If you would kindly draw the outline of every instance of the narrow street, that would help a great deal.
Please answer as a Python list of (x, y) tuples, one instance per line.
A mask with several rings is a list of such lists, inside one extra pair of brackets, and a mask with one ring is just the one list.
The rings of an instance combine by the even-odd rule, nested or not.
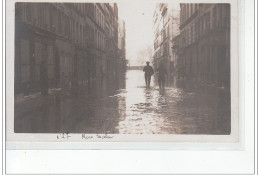
[(30, 133), (99, 133), (122, 134), (229, 134), (230, 128), (230, 113), (228, 103), (225, 99), (225, 97), (210, 95), (204, 92), (195, 92), (180, 88), (166, 87), (165, 91), (159, 90), (154, 77), (152, 77), (151, 84), (151, 88), (147, 89), (144, 85), (144, 78), (142, 70), (127, 70), (126, 77), (125, 88), (115, 90), (112, 94), (99, 97), (89, 97), (78, 100), (70, 97), (62, 97), (59, 103), (50, 97), (40, 97), (38, 99), (22, 103), (15, 104), (15, 132)]

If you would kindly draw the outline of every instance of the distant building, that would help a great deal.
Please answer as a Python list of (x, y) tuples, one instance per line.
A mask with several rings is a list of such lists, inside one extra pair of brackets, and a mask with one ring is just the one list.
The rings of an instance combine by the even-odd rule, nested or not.
[(125, 34), (125, 24), (124, 20), (120, 19), (118, 21), (119, 25), (118, 26), (118, 43), (119, 64), (120, 73), (122, 73), (126, 71), (126, 64), (127, 64), (126, 60), (126, 56), (125, 39), (126, 35)]
[(47, 63), (48, 75), (50, 87), (61, 87), (68, 90), (73, 90), (82, 94), (89, 94), (97, 85), (97, 80), (103, 81), (104, 77), (116, 77), (118, 66), (118, 11), (116, 3), (43, 3), (17, 2), (15, 6), (15, 86), (15, 94), (26, 93), (31, 93), (39, 91), (40, 63), (45, 60)]
[(182, 3), (180, 6), (180, 28), (181, 32), (179, 36), (175, 37), (172, 41), (176, 47), (172, 50), (177, 52), (177, 70), (179, 78), (191, 79), (195, 79), (224, 87), (229, 88), (230, 78), (230, 4), (202, 4)]
[(167, 71), (171, 78), (174, 73), (175, 61), (175, 56), (172, 51), (172, 40), (175, 36), (179, 34), (179, 17), (180, 13), (179, 10), (179, 6), (171, 6), (171, 4), (162, 3), (158, 3), (160, 4), (157, 4), (154, 12), (153, 20), (154, 26), (153, 25), (154, 35), (154, 52), (153, 63), (156, 70), (161, 62), (162, 63), (163, 63), (166, 68)]

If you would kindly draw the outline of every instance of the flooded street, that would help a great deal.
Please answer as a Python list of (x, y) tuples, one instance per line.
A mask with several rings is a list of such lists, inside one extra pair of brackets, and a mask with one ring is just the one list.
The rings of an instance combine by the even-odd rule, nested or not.
[(213, 92), (209, 90), (199, 88), (176, 87), (170, 86), (166, 87), (164, 91), (159, 89), (156, 82), (156, 78), (152, 77), (151, 84), (151, 88), (145, 88), (144, 73), (140, 70), (128, 70), (126, 74), (125, 82), (121, 82), (121, 87), (112, 91), (104, 93), (96, 93), (101, 95), (95, 97), (91, 96), (79, 99), (72, 98), (71, 96), (63, 96), (60, 101), (50, 96), (37, 99), (28, 99), (27, 104), (15, 102), (15, 132), (28, 133), (98, 133), (121, 134), (230, 134), (230, 101), (220, 92)]

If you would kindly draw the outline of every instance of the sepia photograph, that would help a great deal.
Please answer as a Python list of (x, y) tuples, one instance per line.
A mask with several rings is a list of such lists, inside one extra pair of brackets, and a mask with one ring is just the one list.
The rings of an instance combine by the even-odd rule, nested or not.
[[(169, 3), (143, 2), (120, 1), (116, 3), (74, 2), (15, 2), (14, 67), (14, 116), (11, 124), (14, 134), (104, 134), (108, 137), (114, 135), (160, 135), (190, 135), (231, 136), (233, 124), (238, 129), (238, 113), (232, 117), (232, 93), (238, 93), (230, 87), (239, 85), (237, 80), (231, 81), (231, 3), (181, 3), (173, 1)], [(238, 62), (238, 58), (233, 58), (233, 61)]]
[(257, 0), (126, 0), (4, 0), (4, 41), (3, 78), (5, 78), (3, 104), (3, 150), (6, 174), (67, 174), (105, 173), (120, 174), (141, 174), (257, 174), (257, 116), (258, 112), (257, 89), (257, 35), (256, 28)]

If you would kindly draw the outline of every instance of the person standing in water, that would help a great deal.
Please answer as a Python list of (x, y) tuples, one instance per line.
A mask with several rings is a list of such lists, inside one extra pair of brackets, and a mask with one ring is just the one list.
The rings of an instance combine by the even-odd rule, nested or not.
[(164, 67), (162, 63), (161, 63), (158, 69), (157, 68), (158, 74), (158, 81), (159, 87), (160, 89), (164, 89), (165, 85), (165, 76), (168, 76), (168, 74)]
[(143, 68), (143, 70), (145, 73), (145, 77), (146, 87), (150, 87), (151, 76), (154, 74), (154, 70), (153, 69), (149, 64), (149, 62), (146, 62), (147, 65)]

